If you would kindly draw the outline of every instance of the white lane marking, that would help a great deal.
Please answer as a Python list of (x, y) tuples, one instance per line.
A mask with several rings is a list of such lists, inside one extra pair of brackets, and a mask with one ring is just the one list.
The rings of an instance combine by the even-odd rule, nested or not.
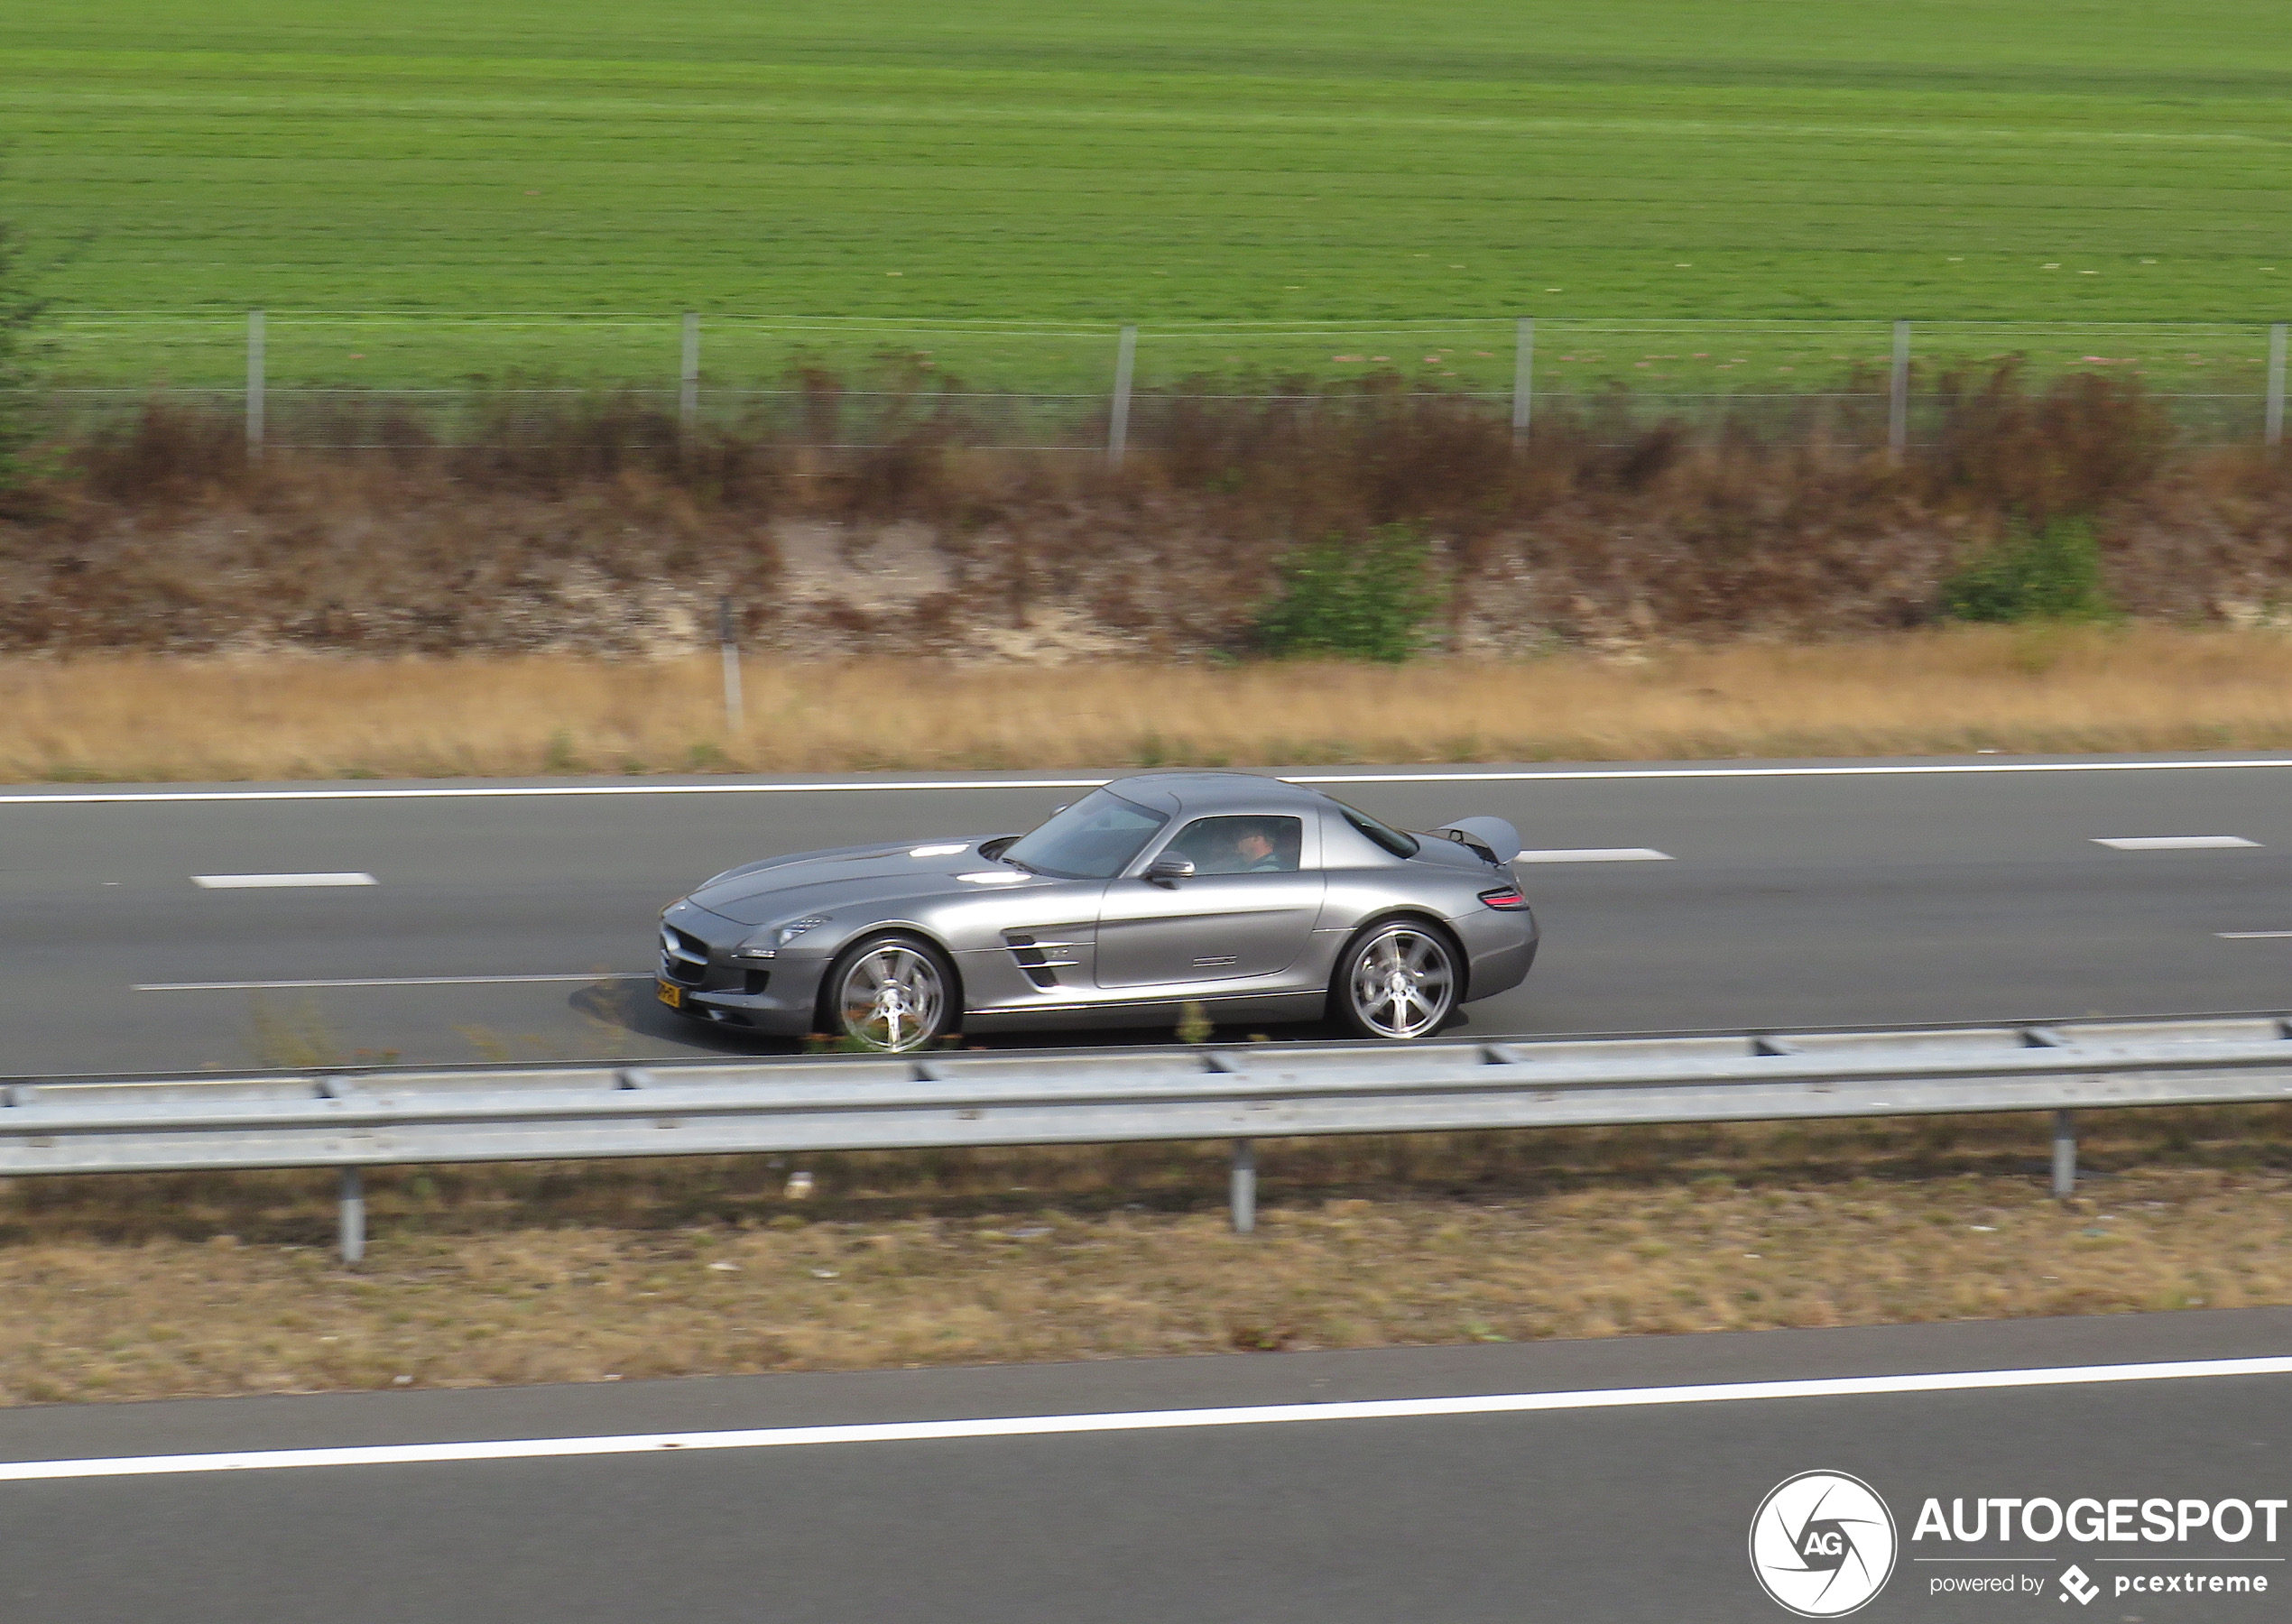
[(372, 874), (360, 872), (310, 872), (306, 873), (262, 873), (194, 875), (191, 881), (199, 888), (218, 890), (337, 887), (373, 886), (379, 883)]
[(2098, 838), (2093, 843), (2121, 851), (2137, 851), (2253, 848), (2259, 846), (2260, 843), (2235, 835), (2186, 835), (2183, 836), (2151, 836)]
[(2223, 932), (2214, 933), (2219, 939), (2241, 940), (2249, 939), (2277, 939), (2292, 937), (2292, 930), (2270, 930), (2265, 931)]
[(1514, 862), (1532, 863), (1606, 863), (1615, 862), (1672, 861), (1669, 854), (1652, 848), (1638, 847), (1634, 848), (1595, 848), (1521, 851)]
[(652, 980), (652, 973), (596, 973), (585, 974), (529, 974), (254, 981), (134, 984), (131, 990), (141, 992), (174, 992), (281, 990), (439, 985), (583, 983), (621, 979)]
[[(0, 794), (0, 806), (243, 801), (363, 800), (855, 792), (860, 791), (1030, 790), (1097, 788), (1115, 780), (1095, 777), (1076, 779), (891, 780), (781, 783), (628, 784), (366, 789), (25, 793)], [(1824, 766), (1584, 769), (1445, 772), (1271, 775), (1298, 784), (1372, 786), (1384, 784), (1865, 777), (2292, 769), (2292, 758), (2046, 762), (1908, 763)]]
[(1030, 1436), (1261, 1425), (1570, 1411), (1668, 1405), (2022, 1389), (2230, 1376), (2292, 1374), (2292, 1356), (1465, 1397), (735, 1430), (1, 1463), (0, 1482), (309, 1467), (430, 1463), (630, 1454), (674, 1450), (747, 1449), (799, 1445)]

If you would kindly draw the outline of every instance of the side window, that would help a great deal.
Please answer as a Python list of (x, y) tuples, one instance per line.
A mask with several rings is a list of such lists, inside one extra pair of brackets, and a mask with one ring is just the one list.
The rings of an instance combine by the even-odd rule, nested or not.
[(1415, 836), (1392, 828), (1344, 803), (1338, 801), (1335, 805), (1339, 814), (1353, 829), (1396, 857), (1406, 858), (1413, 856), (1420, 847)]
[(1200, 818), (1187, 826), (1164, 851), (1164, 854), (1191, 860), (1198, 875), (1220, 875), (1252, 872), (1294, 872), (1299, 870), (1303, 825), (1299, 817), (1277, 816), (1230, 816)]

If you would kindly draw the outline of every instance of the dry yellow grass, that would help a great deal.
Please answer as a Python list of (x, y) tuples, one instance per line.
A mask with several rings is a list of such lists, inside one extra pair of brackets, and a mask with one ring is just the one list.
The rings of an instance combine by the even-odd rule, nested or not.
[(166, 1241), (125, 1250), (49, 1243), (0, 1252), (0, 1286), (12, 1307), (0, 1333), (0, 1402), (381, 1387), (480, 1385), (718, 1373), (1867, 1324), (2292, 1302), (2292, 1247), (2281, 1177), (2253, 1186), (2163, 1175), (2130, 1182), (2107, 1212), (2070, 1212), (2038, 1198), (2028, 1181), (1961, 1180), (1914, 1196), (1841, 1191), (1607, 1193), (1496, 1205), (1345, 1201), (1272, 1213), (1256, 1238), (1234, 1238), (1214, 1215), (1040, 1218), (1018, 1227), (921, 1220), (652, 1236), (598, 1230), (534, 1231), (476, 1240), (416, 1239), (385, 1245), (365, 1273), (340, 1271), (323, 1252)]
[(2281, 748), (2292, 746), (2292, 639), (2275, 632), (2148, 628), (1961, 629), (1831, 644), (1659, 651), (1624, 659), (1573, 653), (1514, 663), (1427, 662), (1396, 669), (1332, 665), (964, 667), (926, 661), (747, 662), (747, 726), (725, 726), (714, 659), (646, 664), (550, 658), (376, 660), (101, 659), (0, 662), (0, 779), (154, 780), (549, 774), (1628, 759)]
[(818, 1160), (818, 1195), (790, 1201), (787, 1164), (755, 1158), (577, 1167), (392, 1170), (373, 1176), (376, 1243), (364, 1269), (342, 1269), (326, 1246), (328, 1179), (314, 1173), (20, 1182), (0, 1196), (0, 1402), (492, 1383), (1852, 1324), (2292, 1303), (2291, 1111), (2269, 1109), (2095, 1115), (2084, 1125), (2087, 1158), (2106, 1173), (2068, 1204), (2047, 1197), (2040, 1120), (2012, 1118), (1267, 1143), (1262, 1232), (1234, 1238), (1218, 1207), (1218, 1148), (1178, 1146), (851, 1156)]

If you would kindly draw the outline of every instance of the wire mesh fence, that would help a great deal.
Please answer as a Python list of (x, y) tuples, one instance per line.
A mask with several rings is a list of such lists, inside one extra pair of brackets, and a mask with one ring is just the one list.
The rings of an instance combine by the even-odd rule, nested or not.
[(1117, 328), (1083, 324), (848, 319), (637, 313), (457, 315), (304, 311), (195, 314), (81, 312), (64, 318), (40, 409), (62, 433), (90, 431), (159, 396), (245, 414), (251, 445), (378, 448), (548, 430), (575, 403), (615, 399), (629, 432), (648, 437), (723, 428), (821, 448), (911, 442), (1117, 455), (1164, 442), (1195, 406), (1213, 402), (1293, 415), (1391, 411), (1412, 399), (1437, 399), (1506, 416), (1522, 435), (1557, 417), (1623, 436), (1662, 423), (1872, 447), (1918, 443), (1943, 382), (2013, 364), (2035, 383), (2076, 372), (2134, 380), (2193, 446), (2280, 439), (2286, 370), (2284, 324), (1618, 320), (1546, 317), (1371, 323), (1176, 322)]

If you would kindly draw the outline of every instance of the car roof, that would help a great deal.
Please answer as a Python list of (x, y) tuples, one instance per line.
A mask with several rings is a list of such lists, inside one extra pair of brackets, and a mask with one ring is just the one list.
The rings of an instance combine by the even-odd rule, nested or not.
[(1221, 771), (1147, 773), (1114, 781), (1106, 786), (1114, 794), (1181, 817), (1223, 814), (1297, 814), (1326, 807), (1330, 798), (1318, 790), (1259, 774)]

